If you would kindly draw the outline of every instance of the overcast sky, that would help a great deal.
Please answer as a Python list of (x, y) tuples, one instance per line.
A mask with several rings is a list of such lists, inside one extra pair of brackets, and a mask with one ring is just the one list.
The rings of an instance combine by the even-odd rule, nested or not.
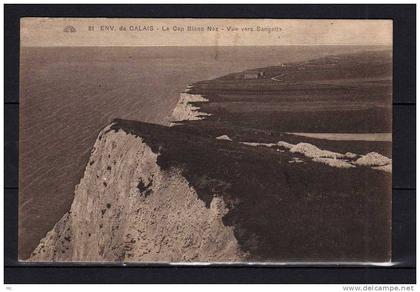
[[(255, 19), (134, 19), (100, 18), (22, 18), (21, 23), (21, 46), (216, 46), (266, 46), (289, 45), (392, 45), (392, 20), (291, 20)], [(75, 27), (75, 32), (63, 32), (67, 26)], [(209, 31), (207, 27), (218, 28), (218, 31)], [(194, 27), (194, 31), (187, 31), (187, 26)], [(239, 29), (235, 31), (228, 31), (229, 27)], [(258, 26), (266, 31), (257, 31)], [(204, 32), (198, 29), (204, 27)], [(254, 31), (245, 31), (250, 28)], [(114, 30), (109, 29), (114, 25)], [(271, 33), (266, 29), (272, 29)], [(104, 27), (108, 25), (108, 30)]]

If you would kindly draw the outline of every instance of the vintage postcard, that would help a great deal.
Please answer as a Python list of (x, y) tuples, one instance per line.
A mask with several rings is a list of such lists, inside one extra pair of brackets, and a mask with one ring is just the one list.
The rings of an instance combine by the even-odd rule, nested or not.
[(392, 154), (392, 24), (391, 20), (158, 19), (74, 18), (22, 18), (21, 22), (20, 93), (19, 260), (28, 262), (183, 263), (386, 263), (391, 261)]

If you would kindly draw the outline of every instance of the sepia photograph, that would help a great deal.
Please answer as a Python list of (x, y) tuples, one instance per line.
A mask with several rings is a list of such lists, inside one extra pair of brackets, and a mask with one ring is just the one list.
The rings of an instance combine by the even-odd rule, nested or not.
[(18, 259), (26, 263), (171, 263), (198, 264), (391, 263), (392, 254), (393, 20), (316, 19), (60, 18), (25, 17), (20, 20), (20, 79)]

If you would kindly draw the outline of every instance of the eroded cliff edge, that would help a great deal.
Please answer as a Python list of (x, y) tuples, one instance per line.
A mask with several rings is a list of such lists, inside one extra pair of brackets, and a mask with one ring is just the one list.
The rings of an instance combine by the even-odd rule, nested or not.
[(195, 190), (191, 187), (183, 176), (179, 168), (173, 167), (164, 170), (157, 164), (158, 152), (153, 150), (139, 137), (121, 130), (112, 130), (107, 127), (100, 133), (92, 151), (90, 159), (80, 183), (75, 190), (75, 197), (70, 209), (40, 243), (31, 256), (30, 261), (80, 261), (84, 262), (101, 261), (181, 262), (190, 261), (239, 261), (244, 259), (245, 255), (239, 247), (233, 233), (233, 227), (225, 226), (221, 221), (227, 210), (223, 199), (215, 194), (208, 207), (199, 199)]

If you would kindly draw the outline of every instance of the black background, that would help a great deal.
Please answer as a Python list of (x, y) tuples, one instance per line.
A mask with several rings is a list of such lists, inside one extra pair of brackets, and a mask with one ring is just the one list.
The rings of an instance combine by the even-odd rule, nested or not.
[[(415, 137), (416, 133), (416, 5), (410, 5), (95, 5), (4, 5), (4, 34), (5, 38), (4, 59), (5, 90), (4, 95), (5, 148), (4, 229), (5, 248), (4, 253), (4, 280), (6, 284), (21, 283), (326, 283), (360, 284), (365, 283), (415, 283), (416, 241), (416, 167)], [(19, 22), (21, 17), (107, 17), (138, 18), (236, 18), (353, 19), (393, 19), (393, 56), (394, 60), (393, 97), (393, 233), (393, 264), (389, 266), (315, 266), (273, 266), (221, 265), (204, 267), (167, 265), (111, 265), (89, 264), (85, 265), (37, 264), (21, 263), (17, 262), (18, 194), (19, 85)]]

